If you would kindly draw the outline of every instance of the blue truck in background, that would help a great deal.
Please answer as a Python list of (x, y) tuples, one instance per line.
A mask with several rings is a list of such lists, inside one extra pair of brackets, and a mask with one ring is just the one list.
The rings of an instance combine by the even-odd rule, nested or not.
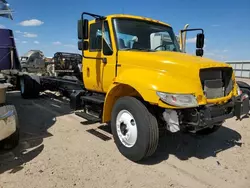
[[(8, 89), (11, 85), (13, 76), (12, 76), (13, 71), (17, 73), (20, 69), (20, 63), (18, 59), (18, 55), (16, 49), (15, 41), (14, 40), (13, 31), (8, 29), (0, 29), (0, 149), (12, 149), (19, 144), (19, 129), (18, 117), (15, 106), (10, 104), (6, 104), (6, 93)], [(0, 0), (0, 16), (13, 20), (11, 12), (9, 8), (9, 4), (4, 0)], [(4, 71), (12, 72), (11, 74), (3, 74)]]

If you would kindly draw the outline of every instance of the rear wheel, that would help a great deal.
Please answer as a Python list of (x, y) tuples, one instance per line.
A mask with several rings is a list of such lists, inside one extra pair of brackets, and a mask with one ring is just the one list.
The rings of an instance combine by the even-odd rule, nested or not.
[(22, 97), (26, 99), (31, 98), (35, 98), (39, 96), (40, 89), (40, 85), (37, 81), (37, 80), (32, 79), (29, 75), (22, 75), (24, 76), (20, 77), (19, 82), (20, 80), (20, 90)]
[(115, 143), (121, 154), (130, 160), (135, 161), (139, 161), (143, 159), (152, 155), (156, 150), (158, 145), (159, 135), (158, 124), (156, 119), (149, 111), (143, 103), (139, 100), (133, 97), (126, 96), (118, 99), (113, 108), (112, 113), (111, 127)]

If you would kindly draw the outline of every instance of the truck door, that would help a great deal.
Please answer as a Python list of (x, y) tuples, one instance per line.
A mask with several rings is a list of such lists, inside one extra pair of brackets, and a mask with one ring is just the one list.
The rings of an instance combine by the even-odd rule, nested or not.
[[(112, 50), (112, 43), (110, 35), (110, 31), (108, 21), (97, 21), (97, 22), (90, 24), (89, 32), (89, 50), (84, 51), (84, 55), (88, 57), (93, 57), (98, 59), (85, 58), (83, 64), (83, 74), (84, 84), (87, 89), (93, 90), (101, 92), (106, 92), (111, 84), (115, 75), (115, 65), (116, 59), (115, 54)], [(99, 58), (105, 58), (105, 61), (104, 61)]]

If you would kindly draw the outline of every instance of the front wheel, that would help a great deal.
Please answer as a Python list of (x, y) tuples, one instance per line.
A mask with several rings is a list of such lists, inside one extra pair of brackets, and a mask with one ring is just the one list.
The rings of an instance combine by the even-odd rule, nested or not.
[(139, 161), (143, 159), (152, 155), (156, 150), (158, 145), (159, 135), (158, 124), (156, 119), (149, 111), (143, 103), (139, 100), (133, 97), (122, 97), (116, 101), (112, 111), (111, 127), (115, 143), (117, 147), (121, 154), (127, 158), (132, 161)]

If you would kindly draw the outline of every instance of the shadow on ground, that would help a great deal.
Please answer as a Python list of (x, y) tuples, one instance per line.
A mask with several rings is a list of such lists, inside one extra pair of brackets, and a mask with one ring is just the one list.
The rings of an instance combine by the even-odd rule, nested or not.
[[(7, 171), (10, 173), (14, 173), (23, 169), (24, 165), (39, 155), (44, 149), (43, 139), (49, 137), (54, 136), (47, 130), (54, 125), (58, 116), (72, 113), (66, 100), (64, 100), (51, 94), (43, 95), (39, 98), (35, 100), (26, 100), (22, 99), (19, 92), (14, 92), (7, 95), (7, 99), (8, 103), (14, 104), (17, 110), (21, 131), (20, 143), (16, 148), (11, 151), (7, 152), (0, 151), (0, 174)], [(210, 157), (216, 157), (216, 154), (220, 152), (236, 146), (241, 146), (240, 139), (241, 141), (241, 135), (234, 130), (223, 126), (216, 132), (207, 136), (196, 136), (188, 134), (178, 133), (175, 134), (167, 133), (160, 138), (159, 145), (155, 154), (146, 160), (142, 161), (141, 164), (146, 165), (152, 165), (157, 164), (169, 158), (169, 155), (173, 155), (182, 160), (187, 160), (192, 157), (203, 159)], [(108, 136), (100, 136), (100, 132), (96, 133), (96, 131), (90, 130), (90, 133), (95, 135), (106, 141), (110, 140), (111, 131), (109, 126), (102, 126), (102, 125), (97, 128), (107, 133)]]
[(7, 94), (7, 102), (11, 104), (15, 105), (18, 115), (20, 127), (20, 142), (17, 147), (10, 151), (0, 151), (0, 174), (6, 171), (11, 171), (8, 173), (14, 173), (21, 170), (26, 163), (30, 161), (36, 157), (42, 152), (44, 148), (43, 139), (49, 137), (54, 136), (48, 132), (48, 129), (56, 123), (56, 117), (63, 115), (71, 113), (69, 106), (65, 101), (60, 100), (56, 97), (49, 95), (43, 95), (37, 99), (33, 100), (26, 100), (22, 99), (19, 92), (12, 92)]
[(170, 155), (175, 155), (178, 159), (183, 160), (187, 160), (192, 157), (195, 157), (199, 159), (204, 159), (210, 157), (216, 157), (216, 154), (220, 152), (231, 148), (235, 146), (240, 146), (240, 148), (242, 144), (240, 141), (242, 136), (237, 132), (229, 128), (222, 126), (218, 131), (210, 135), (204, 136), (197, 136), (188, 134), (180, 133), (173, 134), (169, 133), (165, 133), (165, 135), (160, 138), (159, 143), (157, 150), (155, 154), (149, 158), (143, 161), (142, 164), (153, 165), (161, 162), (168, 159)]

